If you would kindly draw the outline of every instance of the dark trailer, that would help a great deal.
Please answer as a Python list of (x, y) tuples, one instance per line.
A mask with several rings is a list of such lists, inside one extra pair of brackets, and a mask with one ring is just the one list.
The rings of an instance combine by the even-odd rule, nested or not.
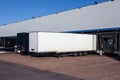
[(98, 29), (88, 30), (84, 30), (70, 31), (67, 33), (80, 33), (87, 34), (85, 33), (89, 34), (93, 34), (97, 35), (97, 46), (96, 44), (97, 48), (97, 51), (96, 52), (100, 54), (100, 55), (108, 53), (111, 54), (118, 54), (120, 57), (120, 28), (118, 27), (116, 28), (106, 28)]
[(17, 44), (16, 42), (17, 46), (17, 52), (20, 53), (28, 53), (29, 49), (29, 33), (17, 33), (17, 42), (16, 40)]

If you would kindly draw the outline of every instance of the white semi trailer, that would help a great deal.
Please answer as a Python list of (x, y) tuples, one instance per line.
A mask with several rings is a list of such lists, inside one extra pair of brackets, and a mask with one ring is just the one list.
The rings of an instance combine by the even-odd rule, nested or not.
[(30, 32), (29, 35), (29, 52), (34, 53), (32, 54), (36, 53), (39, 54), (43, 53), (41, 54), (52, 53), (58, 53), (59, 56), (59, 53), (74, 53), (83, 52), (96, 51), (96, 35), (85, 34), (81, 34), (65, 33), (60, 33), (44, 32)]

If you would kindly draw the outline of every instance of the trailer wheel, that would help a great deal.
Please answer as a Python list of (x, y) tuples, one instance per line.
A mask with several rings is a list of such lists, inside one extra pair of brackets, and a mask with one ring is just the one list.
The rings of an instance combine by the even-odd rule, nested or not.
[(76, 51), (74, 54), (75, 58), (77, 55)]
[(85, 56), (87, 56), (88, 53), (86, 52), (82, 54)]
[(82, 53), (78, 53), (78, 56), (82, 56)]
[(56, 57), (59, 58), (60, 58), (61, 54), (60, 53), (56, 53)]

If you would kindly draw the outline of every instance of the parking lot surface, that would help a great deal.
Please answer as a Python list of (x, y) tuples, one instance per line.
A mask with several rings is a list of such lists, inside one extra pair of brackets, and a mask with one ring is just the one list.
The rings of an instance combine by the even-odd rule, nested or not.
[(115, 57), (106, 56), (92, 55), (87, 56), (69, 57), (63, 57), (59, 58), (53, 57), (36, 57), (24, 56), (19, 54), (11, 53), (3, 53), (5, 54), (0, 54), (0, 80), (120, 80), (120, 61)]

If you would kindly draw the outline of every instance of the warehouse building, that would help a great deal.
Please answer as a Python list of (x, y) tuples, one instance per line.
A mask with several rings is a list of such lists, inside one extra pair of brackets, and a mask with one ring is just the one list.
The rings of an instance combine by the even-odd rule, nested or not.
[[(15, 43), (17, 33), (28, 32), (35, 31), (60, 32), (64, 32), (81, 33), (85, 33), (96, 34), (98, 37), (98, 42), (97, 40), (98, 46), (98, 50), (101, 51), (111, 52), (118, 53), (120, 49), (119, 48), (119, 40), (120, 20), (120, 15), (119, 17), (120, 11), (119, 12), (120, 4), (120, 0), (108, 0), (108, 1), (103, 3), (99, 3), (95, 2), (96, 3), (90, 6), (78, 8), (75, 9), (62, 12), (57, 12), (57, 13), (46, 16), (34, 17), (31, 19), (26, 20), (18, 22), (5, 25), (0, 26), (0, 44), (1, 48), (10, 45), (12, 45), (13, 48), (13, 42), (15, 46)], [(8, 46), (10, 47), (12, 46)]]
[(62, 12), (53, 14), (46, 16), (37, 17), (35, 18), (22, 21), (5, 25), (0, 26), (0, 37), (7, 36), (16, 36), (16, 33), (24, 32), (37, 31), (42, 31), (59, 32), (69, 31), (82, 30), (97, 29), (104, 28), (108, 28), (119, 27), (120, 25), (119, 20), (120, 22), (120, 15), (119, 17), (120, 11), (119, 12), (120, 5), (120, 1), (118, 0), (114, 0), (116, 1), (109, 1), (104, 3), (100, 3), (96, 5), (86, 6), (88, 7), (79, 8)]

